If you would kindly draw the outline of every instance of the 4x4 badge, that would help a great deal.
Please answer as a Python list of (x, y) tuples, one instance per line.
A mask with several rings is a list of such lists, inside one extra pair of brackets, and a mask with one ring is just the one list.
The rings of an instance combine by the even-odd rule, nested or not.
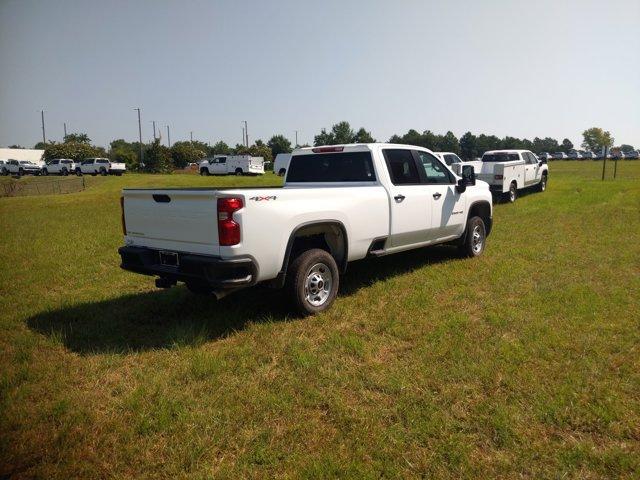
[(253, 196), (255, 197), (251, 197), (248, 199), (255, 201), (265, 201), (276, 200), (277, 196)]

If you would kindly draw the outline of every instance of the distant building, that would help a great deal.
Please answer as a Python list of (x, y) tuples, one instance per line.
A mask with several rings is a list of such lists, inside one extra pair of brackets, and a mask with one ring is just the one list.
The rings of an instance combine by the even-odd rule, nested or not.
[(13, 159), (16, 160), (28, 160), (40, 165), (44, 164), (43, 155), (45, 150), (31, 149), (20, 149), (4, 148), (0, 148), (0, 159), (7, 160)]

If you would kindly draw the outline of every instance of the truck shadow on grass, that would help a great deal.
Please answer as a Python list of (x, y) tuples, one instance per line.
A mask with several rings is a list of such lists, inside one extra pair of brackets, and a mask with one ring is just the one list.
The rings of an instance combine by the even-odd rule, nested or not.
[[(171, 289), (126, 295), (113, 299), (76, 305), (37, 314), (27, 319), (27, 326), (34, 331), (59, 340), (69, 350), (83, 355), (137, 352), (161, 348), (178, 348), (184, 346), (193, 346), (227, 337), (253, 323), (289, 321), (296, 321), (300, 319), (290, 308), (284, 291), (258, 287), (243, 290), (217, 301), (214, 297), (193, 295), (183, 285)], [(458, 259), (457, 251), (447, 245), (415, 250), (380, 258), (367, 259), (351, 263), (346, 275), (342, 277), (339, 296), (348, 296), (363, 288), (393, 276), (405, 274), (428, 265)], [(149, 284), (154, 281), (148, 276)]]

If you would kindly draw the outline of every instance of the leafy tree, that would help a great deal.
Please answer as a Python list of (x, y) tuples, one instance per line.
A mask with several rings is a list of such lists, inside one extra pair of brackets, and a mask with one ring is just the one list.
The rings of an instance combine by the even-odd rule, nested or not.
[(8, 147), (10, 149), (23, 149), (23, 147), (19, 145), (15, 144)]
[(71, 134), (67, 134), (64, 138), (64, 143), (68, 143), (72, 142), (79, 143), (90, 144), (91, 140), (86, 133), (69, 133)]
[(314, 137), (314, 146), (331, 145), (337, 143), (334, 136), (332, 132), (327, 132), (325, 128), (322, 128), (320, 133)]
[(160, 144), (160, 139), (156, 139), (151, 144), (149, 148), (147, 149), (144, 160), (144, 171), (151, 173), (171, 173), (173, 169), (171, 154), (170, 148)]
[(583, 132), (583, 138), (582, 147), (591, 151), (599, 151), (603, 147), (610, 147), (614, 144), (614, 139), (609, 132), (597, 127), (593, 127), (588, 129)]
[(622, 152), (627, 153), (635, 151), (635, 148), (631, 145), (625, 144), (623, 144), (619, 147)]
[(336, 124), (332, 126), (332, 133), (334, 140), (336, 144), (342, 144), (353, 143), (355, 136), (355, 134), (350, 125), (347, 121), (343, 121)]
[(55, 143), (56, 142), (49, 142), (49, 144), (42, 142), (37, 142), (34, 146), (33, 148), (35, 149), (42, 150), (46, 149), (47, 145)]
[(471, 160), (479, 155), (476, 148), (477, 138), (471, 132), (467, 132), (459, 139), (460, 155), (464, 160)]
[(83, 143), (69, 142), (64, 143), (51, 143), (47, 144), (44, 154), (44, 159), (48, 160), (56, 158), (67, 158), (75, 160), (79, 160), (90, 157), (107, 157), (106, 151), (102, 147), (98, 147)]
[(355, 134), (355, 135), (352, 141), (355, 143), (375, 143), (376, 141), (372, 136), (370, 132), (366, 131), (362, 126)]
[(283, 153), (288, 153), (292, 152), (291, 143), (284, 135), (279, 134), (271, 137), (271, 139), (266, 143), (271, 150), (272, 156), (274, 159), (278, 154)]
[(124, 147), (119, 147), (111, 149), (109, 157), (112, 161), (125, 163), (128, 170), (134, 170), (134, 171), (139, 169), (139, 152), (140, 151), (136, 152)]
[(220, 141), (208, 149), (208, 155), (212, 156), (214, 155), (223, 154), (221, 155), (228, 154), (232, 154), (231, 150), (232, 150), (225, 142), (221, 141)]
[(185, 167), (190, 163), (197, 163), (206, 156), (206, 151), (201, 150), (196, 147), (189, 141), (178, 141), (173, 144), (170, 150), (171, 157), (175, 168), (181, 169)]
[(440, 140), (439, 145), (440, 151), (444, 151), (451, 152), (458, 154), (460, 153), (460, 147), (458, 138), (449, 130)]
[(560, 145), (560, 150), (565, 153), (570, 153), (568, 152), (574, 148), (573, 144), (569, 139), (565, 138), (562, 142), (561, 147)]
[(247, 155), (263, 157), (265, 162), (271, 162), (273, 159), (272, 152), (270, 148), (262, 142), (259, 144), (256, 143), (248, 147), (238, 144), (236, 147), (236, 154), (241, 155)]
[(492, 150), (496, 150), (501, 148), (501, 141), (498, 137), (494, 135), (490, 135), (480, 134), (477, 138), (476, 144), (477, 150), (477, 154), (481, 155), (487, 151)]

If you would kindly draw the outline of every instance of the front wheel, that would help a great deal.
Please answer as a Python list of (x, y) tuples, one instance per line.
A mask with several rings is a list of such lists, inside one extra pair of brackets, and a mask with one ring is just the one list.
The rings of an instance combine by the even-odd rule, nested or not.
[(44, 176), (48, 176), (49, 174), (48, 170), (47, 169), (43, 169), (42, 171), (42, 175)]
[(327, 251), (320, 249), (311, 249), (304, 252), (293, 261), (288, 270), (287, 277), (287, 290), (297, 311), (305, 316), (315, 314), (328, 309), (333, 303), (337, 295), (339, 284), (339, 273), (335, 260)]
[(204, 168), (202, 170), (201, 168), (200, 175), (203, 176), (208, 176), (209, 174), (209, 173), (208, 169)]
[(106, 176), (107, 174), (107, 172), (105, 168), (101, 168), (100, 171), (100, 175), (102, 176)]
[(463, 242), (460, 244), (459, 249), (462, 255), (468, 257), (478, 257), (484, 252), (486, 241), (486, 230), (484, 222), (481, 217), (475, 216), (468, 219)]
[(540, 182), (538, 185), (538, 191), (543, 192), (546, 190), (547, 184), (547, 175), (545, 174), (543, 174)]

